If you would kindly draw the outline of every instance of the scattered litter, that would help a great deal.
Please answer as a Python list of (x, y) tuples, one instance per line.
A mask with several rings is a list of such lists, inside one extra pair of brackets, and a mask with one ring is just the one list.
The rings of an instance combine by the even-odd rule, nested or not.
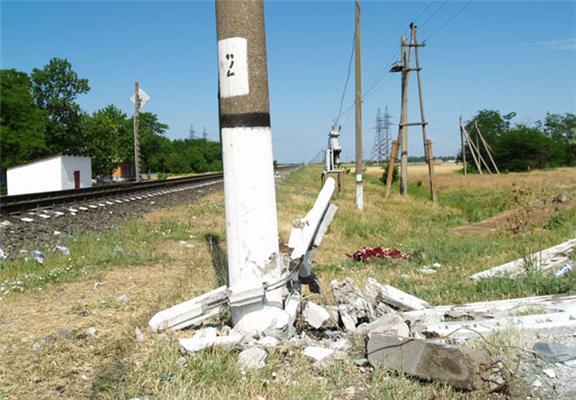
[(183, 240), (180, 240), (179, 243), (182, 247), (187, 247), (185, 248), (193, 249), (195, 244), (187, 242)]
[(238, 363), (241, 368), (248, 369), (260, 369), (265, 367), (265, 361), (267, 356), (267, 352), (261, 348), (255, 347), (251, 347), (244, 350), (239, 354), (238, 359)]
[(568, 262), (560, 267), (559, 269), (555, 271), (554, 276), (559, 278), (567, 275), (573, 271), (574, 267), (574, 263), (570, 262)]
[(124, 247), (122, 247), (118, 245), (118, 246), (115, 247), (112, 252), (113, 255), (122, 254), (125, 252), (123, 248)]
[(34, 343), (32, 347), (33, 351), (37, 351), (35, 352), (42, 350), (44, 347), (45, 346), (43, 341), (38, 341)]
[(543, 369), (542, 372), (547, 376), (551, 378), (556, 378), (556, 374), (554, 370), (555, 369), (549, 368), (545, 369)]
[(43, 264), (45, 259), (45, 254), (42, 252), (38, 250), (34, 250), (31, 254), (32, 256), (38, 263)]
[(66, 247), (61, 245), (58, 245), (54, 247), (53, 252), (58, 252), (65, 255), (70, 255), (70, 252), (69, 248)]
[(367, 247), (363, 247), (363, 248), (355, 252), (351, 255), (346, 253), (346, 255), (356, 261), (368, 261), (374, 258), (383, 258), (394, 259), (409, 260), (409, 256), (405, 253), (398, 249), (394, 248), (387, 248), (377, 247), (371, 248)]
[(0, 249), (0, 261), (2, 261), (2, 262), (8, 259), (8, 254), (3, 251), (4, 250)]
[(9, 221), (7, 220), (3, 220), (5, 221), (0, 222), (0, 226), (5, 227), (11, 226), (13, 224)]
[(135, 336), (137, 341), (139, 342), (143, 342), (145, 339), (145, 338), (142, 332), (139, 327), (136, 327), (135, 330)]
[(117, 299), (116, 299), (118, 303), (126, 303), (129, 299), (129, 297), (125, 294), (123, 294), (119, 296), (118, 295)]
[(95, 282), (94, 285), (94, 289), (97, 289), (101, 288), (106, 284), (103, 282)]
[(428, 275), (433, 274), (434, 274), (438, 271), (436, 269), (424, 267), (422, 268), (420, 268), (419, 271), (420, 273)]
[(34, 220), (33, 218), (25, 217), (19, 219), (22, 221), (25, 222), (33, 222)]
[(557, 363), (560, 362), (564, 362), (576, 359), (576, 347), (554, 342), (543, 342), (539, 341), (534, 344), (533, 349), (544, 361)]
[(88, 335), (95, 337), (97, 335), (97, 331), (96, 327), (92, 326), (86, 330), (86, 331)]
[(55, 236), (60, 236), (61, 234), (61, 232), (56, 230), (53, 232), (54, 237)]
[(437, 269), (442, 267), (442, 264), (438, 263), (433, 263), (432, 265), (432, 269), (433, 268)]

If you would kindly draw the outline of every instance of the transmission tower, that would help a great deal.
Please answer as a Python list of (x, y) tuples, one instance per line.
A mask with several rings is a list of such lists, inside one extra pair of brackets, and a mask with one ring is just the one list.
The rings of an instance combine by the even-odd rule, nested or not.
[(195, 133), (197, 132), (195, 132), (193, 124), (190, 124), (189, 134), (189, 138), (190, 140), (194, 140), (195, 138)]
[(381, 114), (380, 108), (378, 108), (376, 119), (374, 144), (372, 154), (372, 160), (376, 163), (388, 162), (390, 155), (390, 146), (391, 140), (390, 136), (391, 118), (386, 105), (384, 115)]
[(202, 136), (204, 140), (207, 140), (208, 134), (206, 130), (206, 127), (203, 127), (203, 131)]

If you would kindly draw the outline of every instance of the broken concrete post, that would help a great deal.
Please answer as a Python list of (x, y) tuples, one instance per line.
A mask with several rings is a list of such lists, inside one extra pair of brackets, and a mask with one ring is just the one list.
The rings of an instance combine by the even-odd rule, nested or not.
[(371, 306), (363, 297), (360, 291), (352, 279), (348, 278), (342, 281), (333, 280), (331, 283), (333, 294), (337, 304), (341, 319), (346, 331), (355, 331), (357, 326), (365, 322), (370, 322), (373, 318), (373, 311)]
[(239, 344), (243, 339), (242, 335), (236, 334), (232, 334), (227, 336), (192, 338), (187, 338), (179, 339), (179, 343), (180, 349), (182, 353), (190, 353), (199, 351), (210, 347), (214, 347), (233, 346)]
[(402, 337), (408, 337), (410, 334), (410, 329), (402, 317), (397, 314), (392, 315), (386, 315), (367, 324), (363, 324), (358, 327), (358, 332), (365, 335), (378, 334), (387, 334)]
[(442, 381), (460, 389), (475, 390), (484, 388), (492, 372), (490, 358), (482, 352), (467, 350), (452, 346), (411, 338), (401, 338), (393, 335), (381, 334), (371, 334), (367, 346), (368, 360), (374, 366), (378, 365), (388, 369), (393, 370), (430, 381)]
[[(264, 26), (264, 12), (262, 0), (216, 1), (218, 48), (220, 122), (223, 158), (227, 246), (230, 286), (267, 282), (274, 283), (281, 277), (281, 259), (279, 251), (277, 218), (269, 108), (266, 45)], [(244, 315), (270, 307), (277, 310), (263, 314), (259, 320), (265, 325), (269, 325), (267, 319), (282, 313), (282, 289), (267, 291), (264, 301), (232, 307), (232, 320), (236, 325)]]
[(155, 331), (170, 329), (178, 330), (201, 322), (217, 315), (224, 310), (224, 306), (227, 301), (227, 287), (223, 286), (219, 288), (187, 301), (176, 305), (168, 309), (159, 312), (153, 316), (149, 322), (150, 328)]
[(246, 369), (262, 369), (265, 365), (265, 361), (267, 356), (267, 352), (261, 348), (255, 347), (251, 347), (244, 350), (239, 354), (238, 359), (238, 363), (241, 368)]
[(399, 309), (412, 310), (422, 310), (430, 307), (430, 304), (423, 300), (400, 290), (389, 285), (379, 283), (374, 278), (368, 278), (365, 291), (371, 293), (376, 293), (375, 297), (376, 299)]

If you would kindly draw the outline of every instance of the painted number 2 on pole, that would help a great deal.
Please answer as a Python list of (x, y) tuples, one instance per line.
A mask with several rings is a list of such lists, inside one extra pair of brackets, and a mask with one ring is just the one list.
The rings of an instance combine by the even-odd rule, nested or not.
[(220, 88), (220, 97), (224, 98), (236, 96), (240, 96), (249, 94), (249, 82), (247, 56), (247, 41), (245, 38), (236, 37), (218, 41), (219, 76)]

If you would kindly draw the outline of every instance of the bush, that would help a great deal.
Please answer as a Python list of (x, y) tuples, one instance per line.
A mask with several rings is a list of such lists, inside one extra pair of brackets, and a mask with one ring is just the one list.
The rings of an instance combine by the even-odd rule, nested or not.
[[(381, 182), (385, 184), (386, 184), (387, 174), (388, 176), (389, 163), (387, 163), (383, 166), (384, 170), (382, 177), (380, 179)], [(395, 183), (398, 179), (399, 174), (398, 173), (398, 165), (395, 165), (392, 175), (392, 183)]]

